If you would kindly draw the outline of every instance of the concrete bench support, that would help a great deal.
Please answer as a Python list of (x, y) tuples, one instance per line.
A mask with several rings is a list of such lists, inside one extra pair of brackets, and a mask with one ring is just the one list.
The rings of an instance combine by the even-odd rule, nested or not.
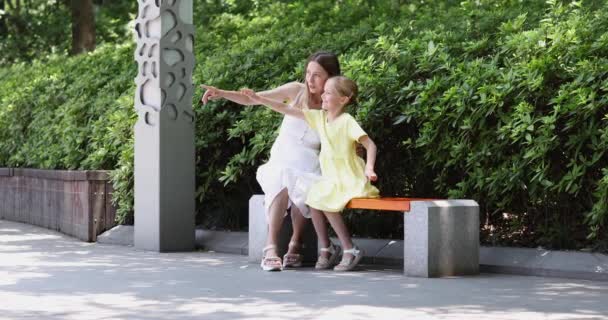
[[(266, 215), (264, 205), (264, 195), (255, 195), (250, 198), (249, 205), (249, 232), (248, 257), (250, 262), (260, 263), (262, 256), (262, 251), (265, 246), (266, 238), (268, 234), (268, 228)], [(304, 256), (304, 263), (314, 263), (317, 258), (317, 239), (312, 222), (308, 222), (302, 240), (303, 244), (303, 248), (301, 252)], [(277, 245), (279, 254), (281, 258), (286, 251), (292, 232), (291, 218), (288, 215), (284, 220)]]
[(433, 201), (412, 201), (410, 212), (404, 212), (404, 272), (405, 276), (426, 277), (438, 277), (468, 275), (479, 274), (479, 206), (474, 200), (435, 200)]
[[(403, 269), (404, 275), (414, 277), (442, 277), (451, 276), (474, 275), (479, 273), (479, 206), (474, 200), (424, 200), (418, 201), (400, 200), (409, 211), (402, 211), (404, 218), (404, 230)], [(262, 195), (254, 195), (249, 201), (249, 262), (260, 262), (267, 234), (267, 224)], [(304, 241), (306, 247), (305, 260), (312, 262), (316, 260), (316, 250), (317, 242), (313, 227), (309, 224)], [(285, 251), (291, 232), (290, 219), (285, 219), (285, 224), (282, 229), (279, 246), (281, 252)], [(352, 208), (378, 209), (378, 200), (374, 200), (369, 207), (364, 207), (369, 204), (355, 204)], [(392, 201), (391, 206), (395, 206), (395, 198), (386, 201)], [(391, 209), (381, 208), (380, 210), (397, 210)]]

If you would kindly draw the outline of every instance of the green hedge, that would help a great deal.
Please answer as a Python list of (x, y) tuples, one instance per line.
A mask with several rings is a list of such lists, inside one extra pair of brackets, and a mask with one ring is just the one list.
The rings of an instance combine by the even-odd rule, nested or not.
[[(256, 1), (243, 4), (221, 1), (208, 1), (197, 4), (197, 66), (194, 77), (196, 83), (203, 82), (234, 90), (246, 86), (259, 90), (301, 78), (304, 59), (319, 48), (339, 52), (344, 72), (358, 81), (362, 93), (359, 106), (351, 110), (379, 145), (378, 168), (380, 190), (387, 195), (472, 198), (481, 204), (483, 242), (494, 244), (572, 248), (605, 246), (608, 211), (607, 107), (608, 75), (608, 5), (606, 1), (565, 2), (561, 1), (445, 1), (381, 2), (349, 0), (336, 3), (321, 1)], [(132, 100), (135, 69), (131, 45), (103, 48), (90, 55), (68, 59), (57, 57), (47, 64), (19, 65), (0, 70), (0, 165), (54, 168), (88, 168), (115, 169), (114, 179), (122, 218), (132, 209)], [(211, 227), (243, 228), (246, 224), (246, 199), (259, 189), (254, 178), (256, 169), (266, 158), (281, 117), (261, 107), (241, 108), (223, 100), (197, 109), (197, 220)], [(402, 224), (398, 215), (368, 213), (347, 215), (355, 235), (401, 238)]]
[(136, 119), (133, 104), (135, 85), (133, 80), (138, 68), (132, 61), (134, 45), (130, 45), (105, 46), (92, 53), (67, 59), (58, 56), (52, 59), (52, 63), (35, 62), (31, 64), (21, 63), (0, 71), (0, 166), (54, 169), (97, 169), (114, 170), (114, 183), (117, 188), (121, 206), (121, 218), (125, 217), (131, 209), (133, 140), (132, 128)]

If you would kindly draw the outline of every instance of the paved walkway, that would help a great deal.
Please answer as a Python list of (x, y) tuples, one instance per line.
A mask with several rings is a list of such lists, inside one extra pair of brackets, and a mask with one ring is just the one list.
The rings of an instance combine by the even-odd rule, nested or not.
[(32, 226), (0, 220), (0, 319), (260, 319), (549, 319), (608, 319), (608, 282), (598, 282), (488, 274), (472, 277), (440, 279), (403, 278), (398, 270), (364, 270), (350, 273), (320, 272), (310, 269), (269, 273), (261, 271), (257, 265), (248, 264), (245, 256), (200, 252), (178, 253), (158, 253), (141, 251), (128, 247), (84, 243), (58, 233)]

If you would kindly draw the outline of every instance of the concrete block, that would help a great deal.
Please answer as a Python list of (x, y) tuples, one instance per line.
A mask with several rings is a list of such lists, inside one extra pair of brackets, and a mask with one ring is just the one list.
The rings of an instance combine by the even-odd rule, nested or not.
[(133, 246), (134, 227), (127, 225), (119, 225), (97, 236), (97, 242), (104, 244), (120, 245), (129, 246)]
[(404, 213), (404, 274), (408, 276), (425, 277), (434, 277), (471, 275), (479, 273), (479, 211), (478, 204), (472, 200), (438, 200), (434, 201), (412, 201), (410, 213)]
[(572, 251), (551, 251), (540, 248), (520, 248), (498, 247), (482, 247), (480, 253), (480, 267), (483, 272), (490, 272), (551, 277), (558, 277), (580, 279), (585, 279), (595, 281), (608, 281), (608, 255), (599, 253), (582, 252)]
[(404, 242), (400, 240), (383, 240), (381, 243), (385, 244), (381, 249), (373, 258), (374, 264), (397, 266), (395, 265), (403, 265)]
[[(370, 263), (374, 263), (374, 261), (378, 253), (385, 247), (386, 243), (385, 241), (378, 241), (375, 239), (358, 238), (360, 239), (353, 239), (353, 243), (362, 250), (363, 250), (364, 256), (361, 262), (366, 264)], [(339, 239), (336, 238), (331, 240), (337, 245), (340, 245)]]
[(248, 240), (248, 232), (226, 232), (197, 229), (195, 237), (197, 247), (207, 250), (226, 253), (239, 254), (247, 254)]

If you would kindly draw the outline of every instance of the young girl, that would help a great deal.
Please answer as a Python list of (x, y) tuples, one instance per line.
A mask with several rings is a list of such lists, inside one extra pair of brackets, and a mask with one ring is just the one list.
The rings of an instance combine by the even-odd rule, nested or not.
[[(248, 89), (243, 89), (242, 93), (248, 96), (255, 102), (266, 105), (278, 112), (305, 120), (311, 128), (318, 132), (321, 142), (321, 151), (319, 157), (321, 168), (322, 178), (311, 186), (305, 203), (311, 207), (322, 211), (337, 234), (343, 249), (343, 260), (333, 269), (339, 271), (350, 271), (359, 263), (364, 253), (353, 245), (351, 237), (340, 213), (352, 198), (365, 197), (378, 197), (379, 191), (369, 183), (378, 179), (374, 169), (376, 154), (376, 146), (351, 115), (345, 112), (345, 107), (356, 101), (357, 87), (353, 80), (340, 76), (330, 78), (326, 81), (322, 98), (322, 110), (300, 109), (291, 107), (281, 102), (260, 96)], [(360, 143), (367, 149), (367, 165), (356, 154), (356, 142)]]

